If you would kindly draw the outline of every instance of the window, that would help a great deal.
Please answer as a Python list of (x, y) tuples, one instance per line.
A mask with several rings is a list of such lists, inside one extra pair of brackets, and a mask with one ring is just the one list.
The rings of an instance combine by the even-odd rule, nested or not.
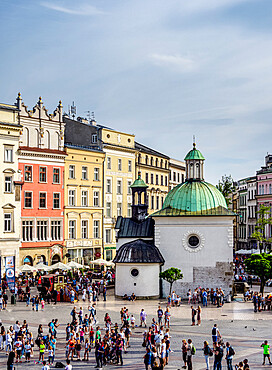
[(161, 175), (161, 186), (165, 185), (164, 184), (163, 179), (163, 175)]
[(173, 172), (173, 181), (176, 182), (176, 172)]
[(81, 238), (83, 239), (87, 239), (88, 237), (88, 220), (82, 220), (81, 223)]
[(12, 230), (12, 214), (10, 213), (4, 213), (4, 232), (11, 232)]
[(151, 184), (154, 184), (154, 176), (155, 175), (151, 174)]
[(74, 179), (75, 177), (75, 166), (73, 165), (69, 165), (69, 177), (70, 179)]
[(88, 191), (84, 190), (82, 190), (81, 195), (81, 206), (85, 207), (88, 206)]
[(60, 169), (58, 168), (54, 168), (53, 171), (53, 183), (55, 183), (59, 184), (60, 182)]
[(117, 203), (117, 216), (121, 216), (122, 214), (122, 203)]
[(11, 193), (12, 191), (12, 177), (10, 176), (5, 176), (5, 192), (7, 193)]
[(112, 250), (106, 250), (106, 261), (111, 261), (112, 259)]
[(120, 159), (118, 159), (118, 171), (122, 171), (122, 160)]
[(27, 166), (23, 167), (25, 168), (25, 176), (24, 178), (26, 182), (31, 182), (32, 180), (32, 166)]
[(158, 158), (156, 158), (155, 162), (155, 166), (158, 167)]
[(61, 220), (52, 220), (51, 223), (51, 239), (54, 240), (60, 240), (62, 239), (61, 234)]
[(95, 181), (99, 181), (99, 168), (94, 168), (94, 179)]
[(112, 243), (111, 242), (111, 229), (106, 229), (105, 232), (105, 240), (106, 244)]
[(107, 217), (111, 217), (111, 212), (112, 214), (111, 209), (111, 203), (110, 202), (106, 202), (106, 215)]
[(53, 208), (56, 209), (60, 209), (60, 193), (53, 193)]
[(86, 166), (82, 166), (82, 180), (87, 180), (87, 167)]
[(127, 183), (128, 187), (127, 192), (129, 194), (131, 194), (131, 189), (132, 181), (130, 180), (129, 179)]
[(166, 187), (168, 183), (168, 179), (166, 175), (165, 177), (165, 185)]
[(184, 181), (184, 174), (182, 174), (182, 184)]
[(40, 167), (39, 170), (39, 182), (46, 182), (47, 180), (46, 172), (47, 168), (45, 167)]
[(32, 208), (32, 192), (25, 192), (24, 195), (24, 207), (27, 208)]
[(4, 161), (7, 162), (13, 162), (13, 148), (11, 147), (5, 147), (4, 150)]
[(47, 193), (43, 192), (39, 194), (39, 208), (46, 208), (46, 194)]
[(148, 163), (148, 156), (146, 155), (145, 160), (146, 166)]
[(44, 220), (39, 220), (41, 221), (37, 221), (37, 237), (38, 241), (45, 241), (47, 240), (48, 226), (48, 221)]
[(151, 196), (151, 209), (154, 209), (154, 196)]
[(112, 193), (112, 180), (108, 178), (106, 181), (106, 192), (108, 193)]
[(165, 198), (161, 197), (161, 208), (163, 208), (164, 199)]
[(150, 164), (152, 167), (153, 165), (153, 157), (151, 157)]
[(145, 181), (147, 185), (149, 182), (149, 177), (147, 172), (145, 175)]
[(159, 196), (156, 196), (156, 209), (159, 209)]
[(122, 194), (122, 180), (117, 180), (117, 194)]
[(69, 220), (68, 229), (68, 238), (71, 239), (75, 239), (76, 237), (76, 232), (75, 234), (76, 228), (76, 221), (74, 220)]
[(159, 185), (159, 177), (156, 173), (156, 185)]
[(128, 172), (132, 172), (132, 161), (130, 160), (128, 160)]
[(132, 278), (133, 277), (137, 277), (139, 274), (139, 270), (137, 268), (133, 268), (130, 273), (131, 273)]
[(94, 220), (94, 228), (93, 232), (95, 240), (96, 239), (98, 239), (100, 235), (99, 236), (100, 232), (99, 227), (99, 222), (98, 220)]
[(163, 166), (163, 160), (161, 158), (161, 169)]
[(98, 142), (97, 134), (92, 134), (92, 143), (95, 144)]
[(69, 206), (75, 206), (75, 190), (69, 190), (68, 198), (68, 202)]
[(23, 221), (22, 224), (22, 233), (23, 241), (32, 241), (33, 239), (33, 221)]
[(198, 236), (194, 235), (193, 235), (189, 237), (188, 242), (189, 246), (192, 248), (197, 248), (199, 246), (200, 242), (200, 240)]
[(177, 173), (177, 180), (179, 184), (180, 181), (180, 173)]
[(107, 157), (107, 169), (111, 169), (111, 157)]
[(99, 193), (98, 191), (94, 191), (93, 196), (93, 205), (96, 207), (100, 206), (99, 205)]
[(132, 215), (132, 207), (131, 203), (128, 203), (127, 213), (127, 217), (131, 217)]

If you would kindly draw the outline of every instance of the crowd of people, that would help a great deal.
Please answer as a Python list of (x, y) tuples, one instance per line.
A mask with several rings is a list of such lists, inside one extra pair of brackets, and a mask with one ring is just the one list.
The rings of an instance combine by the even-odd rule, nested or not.
[[(120, 322), (113, 322), (108, 312), (103, 312), (104, 322), (98, 322), (97, 317), (98, 300), (107, 301), (107, 275), (98, 279), (93, 280), (87, 276), (78, 273), (70, 283), (79, 294), (82, 304), (74, 305), (70, 312), (70, 317), (66, 325), (65, 350), (65, 356), (59, 353), (58, 333), (60, 322), (56, 319), (52, 319), (45, 327), (40, 323), (36, 333), (31, 331), (27, 319), (22, 322), (15, 321), (13, 325), (5, 325), (0, 322), (0, 350), (6, 351), (8, 370), (13, 369), (13, 364), (34, 361), (37, 365), (41, 365), (43, 370), (47, 370), (59, 361), (66, 361), (66, 369), (71, 370), (73, 361), (83, 361), (88, 362), (94, 358), (98, 369), (108, 365), (124, 365), (124, 354), (130, 351), (132, 337), (136, 327), (143, 328), (143, 361), (146, 369), (162, 369), (168, 365), (172, 351), (171, 346), (172, 338), (170, 333), (171, 329), (171, 318), (175, 313), (176, 308), (182, 305), (181, 299), (174, 290), (165, 302), (165, 307), (159, 306), (156, 312), (149, 316), (143, 307), (136, 317), (130, 311), (137, 296), (132, 295), (131, 304), (127, 307), (122, 307), (120, 311)], [(248, 359), (234, 365), (235, 351), (230, 342), (223, 343), (222, 335), (215, 323), (211, 331), (211, 346), (207, 340), (204, 340), (202, 348), (196, 348), (191, 338), (182, 340), (180, 344), (180, 352), (183, 368), (193, 369), (194, 356), (202, 352), (207, 369), (222, 369), (222, 364), (225, 358), (227, 370), (239, 369), (244, 370), (249, 369)], [(187, 296), (187, 303), (191, 305), (191, 312), (192, 326), (200, 326), (202, 310), (208, 305), (222, 307), (224, 303), (224, 292), (220, 289), (199, 288), (189, 290)], [(56, 303), (54, 296), (49, 300), (41, 294), (31, 294), (33, 284), (29, 283), (24, 289), (18, 281), (15, 293), (17, 299), (25, 302), (33, 311), (46, 310), (46, 302), (51, 304), (51, 300)], [(263, 305), (271, 309), (265, 296), (259, 303), (259, 295), (250, 292), (246, 299), (252, 299), (255, 307), (264, 309)], [(0, 297), (0, 308), (5, 310), (8, 302), (7, 287), (3, 279)], [(269, 344), (266, 340), (261, 346), (263, 347), (263, 363), (267, 359), (270, 364)], [(64, 325), (63, 317), (60, 324)]]

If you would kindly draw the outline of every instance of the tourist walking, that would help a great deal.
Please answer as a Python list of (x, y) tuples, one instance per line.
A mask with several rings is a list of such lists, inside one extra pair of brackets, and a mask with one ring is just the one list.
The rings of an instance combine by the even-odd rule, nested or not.
[(191, 326), (195, 326), (195, 317), (197, 312), (196, 311), (193, 306), (191, 306), (191, 310), (192, 322)]
[(146, 328), (147, 327), (146, 322), (147, 315), (144, 309), (142, 309), (140, 315), (140, 326), (141, 328), (144, 324)]
[(265, 340), (263, 344), (260, 346), (263, 347), (263, 361), (262, 365), (265, 365), (265, 361), (267, 357), (270, 365), (272, 364), (270, 358), (270, 345), (269, 345), (267, 340)]
[(217, 343), (216, 344), (214, 351), (214, 370), (221, 370), (222, 368), (223, 349), (220, 345), (221, 344)]
[(201, 324), (201, 308), (202, 307), (198, 306), (197, 311), (197, 325), (200, 326)]
[(181, 346), (182, 354), (182, 359), (184, 363), (183, 367), (182, 368), (186, 369), (187, 365), (187, 357), (188, 345), (186, 339), (183, 339), (182, 342), (182, 348)]
[(191, 339), (188, 339), (187, 356), (187, 358), (188, 370), (192, 370), (193, 368), (192, 361), (192, 357), (195, 353), (195, 347), (194, 347)]
[(217, 324), (214, 324), (214, 325), (212, 329), (212, 340), (214, 344), (216, 344), (221, 336), (221, 335), (218, 328), (217, 329)]
[(226, 344), (226, 353), (227, 369), (229, 370), (233, 370), (232, 361), (233, 361), (233, 357), (235, 353), (234, 349), (232, 347), (228, 341)]
[(210, 369), (209, 362), (209, 358), (213, 356), (213, 353), (207, 341), (204, 341), (204, 345), (203, 350), (204, 355), (206, 364), (206, 370), (209, 370)]

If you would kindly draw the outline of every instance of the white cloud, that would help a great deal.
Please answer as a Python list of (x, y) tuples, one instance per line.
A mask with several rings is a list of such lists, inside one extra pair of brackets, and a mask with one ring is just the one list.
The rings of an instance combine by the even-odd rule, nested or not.
[(152, 54), (150, 57), (154, 63), (155, 64), (160, 66), (164, 66), (172, 68), (174, 67), (176, 69), (181, 72), (189, 72), (195, 69), (196, 65), (196, 63), (192, 59), (176, 55), (158, 54)]
[(62, 6), (47, 2), (41, 2), (40, 5), (49, 9), (60, 12), (73, 15), (81, 15), (85, 16), (96, 15), (100, 15), (105, 13), (93, 6), (87, 4), (79, 6), (75, 8), (71, 8)]

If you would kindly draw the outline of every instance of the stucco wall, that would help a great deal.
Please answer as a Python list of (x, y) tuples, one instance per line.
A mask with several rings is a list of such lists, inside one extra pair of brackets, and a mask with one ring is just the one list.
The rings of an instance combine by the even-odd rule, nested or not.
[[(160, 250), (165, 260), (165, 264), (163, 270), (173, 267), (180, 268), (184, 276), (181, 282), (176, 283), (174, 288), (183, 296), (189, 288), (193, 289), (199, 286), (212, 288), (221, 287), (228, 293), (231, 289), (232, 278), (231, 269), (233, 245), (233, 236), (232, 217), (155, 217), (155, 244)], [(194, 250), (188, 246), (187, 239), (190, 234), (196, 234), (200, 236), (201, 241), (201, 245)], [(163, 291), (164, 295), (168, 294), (169, 284), (163, 284)]]
[[(117, 263), (116, 266), (116, 275), (115, 294), (118, 296), (122, 296), (125, 294), (131, 295), (134, 292), (136, 296), (147, 297), (152, 297), (159, 296), (159, 276), (160, 268), (159, 264), (121, 264)], [(133, 277), (130, 273), (133, 268), (137, 268), (139, 271), (138, 277)]]

